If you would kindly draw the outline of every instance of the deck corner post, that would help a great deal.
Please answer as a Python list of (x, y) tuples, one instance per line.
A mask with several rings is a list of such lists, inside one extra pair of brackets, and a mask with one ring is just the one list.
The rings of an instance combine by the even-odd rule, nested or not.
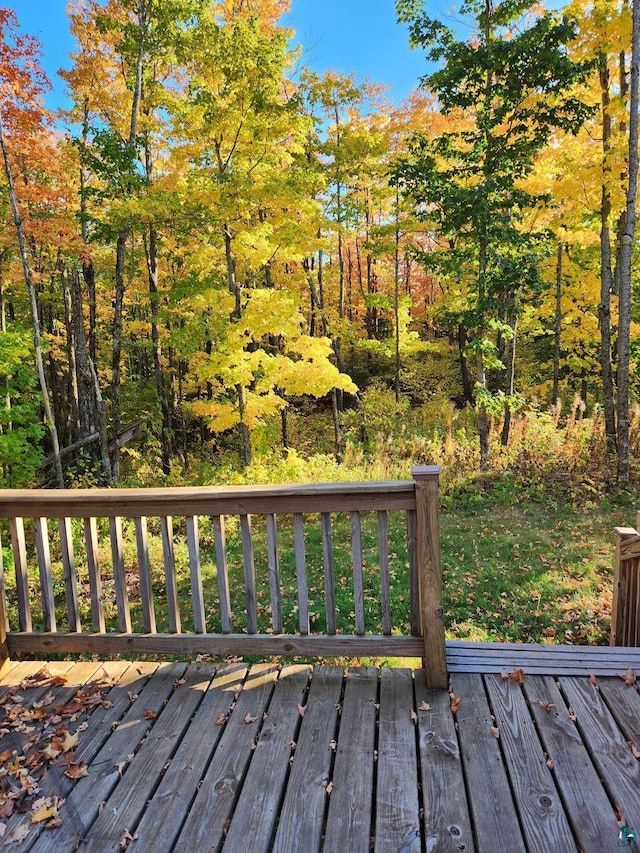
[(410, 469), (415, 485), (416, 507), (416, 543), (421, 629), (424, 647), (424, 663), (427, 687), (437, 689), (447, 689), (448, 681), (443, 613), (442, 576), (441, 568), (438, 499), (438, 486), (441, 470), (440, 466), (421, 466)]
[(8, 627), (8, 616), (7, 611), (4, 578), (2, 555), (2, 544), (0, 540), (0, 681), (8, 669), (10, 662), (7, 637)]
[[(630, 646), (637, 645), (637, 622), (639, 614), (636, 613), (637, 577), (639, 556), (636, 550), (637, 546), (634, 542), (634, 553), (626, 553), (625, 545), (631, 540), (638, 537), (638, 531), (630, 527), (615, 527), (614, 532), (616, 537), (614, 578), (611, 617), (610, 646)], [(632, 594), (631, 586), (636, 593)]]

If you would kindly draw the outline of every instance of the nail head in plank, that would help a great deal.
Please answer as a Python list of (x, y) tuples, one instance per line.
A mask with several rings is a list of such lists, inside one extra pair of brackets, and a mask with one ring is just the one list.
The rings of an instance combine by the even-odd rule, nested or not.
[(240, 516), (244, 579), (245, 585), (245, 595), (247, 618), (247, 632), (250, 634), (257, 634), (257, 610), (256, 603), (255, 570), (251, 526), (251, 519), (249, 515), (245, 514)]
[(24, 530), (24, 523), (21, 517), (9, 518), (9, 520), (16, 579), (16, 590), (18, 603), (19, 631), (32, 632), (32, 623), (29, 593), (28, 570), (26, 552), (26, 546)]
[(145, 633), (156, 633), (156, 626), (151, 569), (149, 557), (147, 519), (143, 516), (134, 519), (135, 526), (141, 596), (143, 623)]
[(277, 523), (275, 514), (268, 514), (266, 518), (267, 552), (270, 591), (272, 622), (272, 629), (275, 634), (281, 633), (283, 629), (279, 562), (277, 540)]
[(221, 625), (222, 633), (227, 634), (231, 633), (233, 629), (232, 622), (228, 574), (226, 555), (224, 516), (212, 516), (214, 535), (216, 562), (220, 607)]
[(200, 559), (198, 520), (197, 516), (186, 516), (186, 527), (189, 558), (191, 588), (192, 610), (194, 622), (194, 630), (197, 635), (206, 632), (202, 577)]
[(365, 631), (364, 596), (363, 566), (362, 547), (362, 539), (360, 513), (356, 512), (350, 512), (352, 558), (354, 593), (355, 631), (356, 635), (363, 635)]
[(96, 517), (84, 518), (85, 539), (91, 601), (93, 632), (104, 633), (105, 628), (102, 584), (98, 559), (98, 539)]
[(171, 516), (160, 518), (160, 523), (163, 553), (163, 560), (167, 598), (169, 633), (177, 633), (181, 632), (181, 625), (177, 585), (173, 539), (173, 520)]
[(335, 577), (334, 572), (334, 565), (331, 522), (331, 514), (326, 512), (321, 515), (322, 533), (323, 567), (325, 594), (326, 629), (327, 635), (336, 635), (336, 630)]
[(55, 606), (50, 552), (47, 519), (40, 517), (34, 519), (35, 538), (40, 580), (44, 630), (47, 632), (56, 631)]
[(80, 632), (82, 628), (78, 604), (77, 576), (73, 543), (73, 533), (70, 518), (59, 518), (59, 526), (61, 549), (61, 557), (63, 566), (67, 614), (69, 632)]
[(131, 625), (123, 547), (122, 528), (122, 522), (120, 517), (111, 517), (109, 521), (111, 550), (118, 617), (119, 630), (123, 633), (131, 633)]
[(309, 617), (308, 590), (305, 547), (304, 534), (304, 517), (302, 513), (294, 513), (293, 517), (294, 521), (294, 543), (298, 596), (299, 622), (299, 631), (302, 636), (308, 635), (310, 627)]

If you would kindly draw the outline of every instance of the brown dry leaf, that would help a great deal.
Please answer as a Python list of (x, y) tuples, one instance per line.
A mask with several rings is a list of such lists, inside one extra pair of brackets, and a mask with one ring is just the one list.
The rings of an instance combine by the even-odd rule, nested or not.
[(628, 741), (628, 744), (631, 750), (633, 755), (636, 759), (640, 759), (640, 752), (632, 741)]
[(497, 739), (499, 739), (500, 736), (499, 729), (498, 727), (492, 727), (491, 730), (493, 736)]
[(145, 709), (144, 712), (144, 718), (150, 720), (155, 720), (157, 717), (157, 713), (155, 710), (151, 709)]
[(554, 765), (553, 761), (549, 758), (547, 758), (546, 761), (546, 763), (549, 769), (552, 770), (554, 769)]
[(505, 667), (503, 667), (501, 671), (501, 677), (504, 681), (505, 680), (509, 678), (509, 673)]
[(232, 820), (228, 819), (224, 822), (223, 827), (223, 834), (226, 839), (226, 835), (227, 836), (231, 821)]
[(132, 835), (130, 833), (126, 828), (124, 834), (120, 841), (119, 846), (121, 850), (125, 850), (129, 845), (132, 842), (138, 839), (138, 834), (137, 832)]
[(589, 671), (588, 676), (591, 683), (597, 689), (599, 689), (599, 687), (597, 679), (595, 675), (592, 671)]
[(220, 726), (225, 724), (227, 719), (226, 714), (221, 712), (216, 719), (215, 724)]
[(636, 675), (634, 671), (629, 667), (626, 676), (619, 676), (623, 680), (626, 685), (631, 686), (635, 685), (636, 679)]
[(337, 745), (336, 741), (335, 740), (331, 740), (329, 743), (329, 748), (334, 752), (336, 751)]
[(177, 687), (186, 683), (186, 679), (182, 678), (180, 679), (176, 679), (173, 683), (173, 689), (176, 689)]
[[(30, 832), (30, 827), (24, 824), (15, 828), (9, 835), (8, 840), (14, 843), (20, 844), (26, 839)], [(8, 846), (6, 841), (4, 846)]]
[(53, 829), (58, 828), (62, 825), (62, 821), (58, 816), (50, 821), (45, 825), (45, 829)]
[(422, 701), (419, 706), (418, 709), (420, 711), (427, 711), (431, 710), (431, 707), (426, 701)]
[(417, 724), (418, 718), (417, 714), (412, 708), (410, 711), (410, 716), (411, 720), (415, 726)]
[(452, 713), (457, 713), (461, 702), (461, 698), (451, 694), (450, 705)]
[(297, 706), (298, 711), (301, 717), (304, 717), (307, 707), (307, 705), (303, 706), (298, 703)]
[(331, 795), (333, 788), (333, 783), (334, 782), (330, 781), (327, 786), (326, 789), (326, 793), (329, 795)]
[(13, 756), (14, 752), (9, 749), (7, 749), (0, 753), (0, 764), (4, 764)]
[(71, 779), (76, 779), (80, 778), (84, 776), (88, 776), (88, 771), (86, 763), (82, 761), (76, 763), (70, 764), (66, 771), (65, 771), (64, 775)]
[(568, 713), (569, 717), (573, 722), (577, 722), (577, 716), (573, 708), (570, 706), (568, 709)]
[(138, 694), (135, 693), (131, 691), (128, 691), (128, 697), (131, 703), (135, 702), (138, 698)]
[(548, 713), (550, 713), (552, 709), (556, 707), (555, 704), (551, 703), (544, 703), (540, 700), (538, 703), (540, 707)]
[(517, 668), (512, 671), (509, 677), (513, 680), (520, 684), (524, 684), (525, 678), (525, 673), (523, 669)]
[(67, 731), (64, 736), (62, 744), (62, 752), (68, 752), (72, 750), (79, 745), (79, 736), (77, 732), (72, 734)]
[(245, 725), (246, 724), (250, 724), (258, 720), (258, 717), (253, 717), (248, 711), (244, 718)]
[(295, 750), (297, 746), (297, 743), (294, 741), (292, 739), (289, 743), (289, 746), (291, 750)]

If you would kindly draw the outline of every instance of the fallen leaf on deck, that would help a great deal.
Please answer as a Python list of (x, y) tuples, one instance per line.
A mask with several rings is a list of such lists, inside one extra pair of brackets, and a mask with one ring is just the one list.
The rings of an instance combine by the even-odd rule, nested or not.
[(65, 772), (64, 775), (71, 779), (76, 779), (80, 778), (84, 776), (88, 776), (88, 771), (87, 766), (85, 762), (81, 761), (70, 765)]
[(493, 736), (497, 739), (499, 739), (500, 736), (498, 727), (492, 727), (491, 730)]
[(298, 703), (297, 706), (298, 711), (301, 717), (304, 717), (306, 710), (307, 706), (303, 706)]
[(541, 701), (538, 702), (539, 706), (549, 714), (551, 710), (556, 707), (555, 704), (551, 703), (544, 703)]
[(461, 702), (461, 698), (451, 694), (450, 705), (452, 713), (457, 713), (459, 707)]
[(509, 678), (509, 673), (505, 667), (503, 667), (501, 671), (501, 677), (504, 681), (505, 680)]
[(121, 850), (125, 850), (129, 845), (132, 842), (138, 839), (138, 834), (136, 831), (132, 836), (126, 828), (124, 834), (120, 841), (119, 846)]
[(590, 682), (598, 689), (600, 688), (599, 687), (596, 676), (593, 672), (589, 671), (588, 675), (589, 679)]
[(636, 681), (636, 675), (634, 671), (630, 668), (629, 668), (626, 675), (622, 676), (622, 675), (618, 676), (624, 681), (624, 683), (629, 686), (633, 686)]
[(337, 744), (335, 740), (331, 740), (329, 743), (329, 748), (333, 751), (335, 752), (337, 747)]
[(16, 827), (10, 834), (4, 846), (8, 846), (8, 842), (16, 843), (20, 844), (26, 839), (30, 832), (30, 827), (27, 825), (23, 825)]
[(245, 725), (246, 724), (250, 724), (256, 721), (257, 721), (258, 717), (253, 717), (248, 711), (244, 718)]
[(36, 823), (51, 819), (56, 816), (56, 808), (53, 804), (49, 805), (43, 804), (36, 810), (31, 812), (31, 822)]
[(177, 687), (186, 683), (186, 679), (182, 678), (178, 679), (173, 682), (173, 689), (176, 689)]
[(155, 710), (149, 709), (145, 709), (144, 712), (144, 718), (146, 719), (153, 720), (157, 718), (157, 713)]
[(431, 710), (431, 706), (426, 702), (422, 701), (418, 708), (419, 711), (427, 711)]
[(62, 747), (63, 752), (68, 752), (74, 749), (78, 745), (79, 741), (79, 736), (77, 732), (72, 734), (67, 731), (64, 736)]
[(574, 722), (578, 721), (577, 720), (577, 716), (573, 708), (570, 706), (568, 709), (569, 718)]
[(56, 817), (50, 821), (45, 825), (45, 829), (52, 829), (59, 828), (62, 824), (62, 822), (60, 818)]
[(628, 741), (628, 744), (632, 752), (632, 753), (636, 759), (640, 759), (640, 752), (632, 741)]
[(216, 719), (215, 724), (218, 725), (224, 725), (227, 719), (226, 714), (221, 712)]
[(127, 693), (129, 699), (132, 703), (136, 701), (139, 695), (131, 691), (128, 691), (128, 695)]
[(416, 725), (417, 724), (418, 718), (417, 714), (412, 708), (410, 711), (410, 717), (414, 725)]
[(330, 795), (333, 789), (333, 783), (334, 782), (330, 781), (327, 786), (326, 788), (326, 792), (329, 796)]
[(297, 743), (294, 741), (292, 739), (289, 743), (289, 746), (291, 750), (295, 750), (297, 746)]
[(525, 674), (523, 669), (519, 668), (518, 669), (514, 669), (511, 673), (509, 677), (513, 680), (520, 684), (524, 684), (525, 678)]
[(547, 757), (546, 763), (549, 769), (552, 770), (554, 769), (554, 764), (552, 760), (548, 758)]

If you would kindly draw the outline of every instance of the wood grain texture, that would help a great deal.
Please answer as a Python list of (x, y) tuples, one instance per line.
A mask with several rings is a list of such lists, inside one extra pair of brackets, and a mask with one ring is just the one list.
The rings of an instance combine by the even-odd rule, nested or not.
[(163, 554), (163, 561), (167, 601), (169, 633), (181, 633), (181, 621), (178, 595), (174, 548), (173, 518), (168, 516), (160, 519), (160, 524)]
[(77, 576), (73, 543), (73, 533), (70, 518), (60, 518), (59, 523), (59, 528), (61, 551), (61, 558), (63, 566), (67, 619), (68, 630), (72, 632), (80, 632), (82, 628), (78, 604)]
[(310, 667), (297, 665), (283, 668), (277, 683), (251, 760), (250, 771), (246, 778), (227, 833), (224, 846), (226, 853), (245, 853), (250, 838), (251, 853), (268, 853), (278, 817), (280, 803), (287, 778), (292, 750), (291, 744), (295, 739), (300, 718), (297, 705), (303, 701), (309, 678)]
[(151, 568), (149, 556), (148, 533), (147, 520), (145, 515), (134, 519), (138, 562), (143, 623), (145, 633), (156, 633), (156, 625)]
[(218, 848), (224, 837), (225, 824), (231, 817), (236, 799), (245, 773), (253, 754), (251, 747), (259, 731), (263, 714), (267, 711), (269, 702), (278, 673), (277, 666), (261, 664), (252, 667), (245, 685), (227, 722), (212, 759), (202, 780), (195, 799), (174, 848), (175, 853), (190, 853)]
[(304, 535), (304, 517), (302, 513), (294, 513), (293, 517), (294, 533), (294, 544), (298, 600), (299, 633), (303, 636), (308, 635), (310, 630), (307, 574), (305, 540)]
[(269, 579), (272, 629), (275, 634), (281, 633), (283, 629), (282, 614), (282, 603), (277, 535), (277, 523), (275, 514), (268, 514), (266, 518), (267, 556)]
[(257, 634), (257, 610), (256, 589), (254, 556), (251, 525), (251, 517), (247, 514), (240, 516), (240, 522), (242, 546), (244, 582), (245, 588), (245, 596), (247, 620), (247, 632), (250, 634)]
[(54, 600), (52, 572), (47, 518), (35, 518), (34, 523), (36, 550), (39, 569), (40, 588), (42, 607), (44, 631), (56, 631), (55, 604)]
[(326, 632), (329, 635), (336, 635), (336, 630), (335, 575), (334, 574), (334, 564), (332, 535), (331, 514), (326, 512), (321, 515), (322, 534), (323, 568), (325, 598)]
[(498, 741), (493, 734), (494, 723), (480, 677), (476, 675), (456, 674), (452, 680), (453, 693), (460, 701), (456, 717), (459, 729), (458, 738), (467, 785), (470, 808), (474, 827), (477, 850), (483, 853), (511, 853), (515, 850), (521, 851), (526, 849)]
[(16, 582), (16, 590), (18, 609), (19, 630), (30, 632), (32, 628), (31, 610), (29, 592), (28, 569), (24, 528), (24, 523), (21, 517), (9, 518), (10, 532), (14, 562)]
[(189, 557), (191, 591), (192, 613), (194, 624), (194, 631), (198, 634), (204, 633), (206, 629), (200, 554), (198, 520), (197, 516), (187, 516), (186, 521), (186, 528)]
[(229, 634), (233, 630), (231, 610), (230, 597), (226, 552), (224, 516), (213, 516), (212, 521), (213, 526), (216, 560), (216, 566), (219, 594), (221, 625), (222, 633)]
[(424, 673), (417, 670), (414, 677), (420, 763), (424, 814), (424, 829), (426, 849), (446, 853), (474, 853), (474, 844), (461, 759), (453, 715), (450, 709), (450, 697), (447, 691), (428, 689)]
[(320, 849), (323, 821), (328, 795), (326, 791), (330, 778), (330, 772), (333, 754), (330, 744), (335, 735), (338, 711), (342, 688), (343, 672), (341, 668), (323, 665), (315, 668), (301, 724), (286, 792), (280, 813), (280, 819), (272, 850), (276, 853), (311, 853)]
[(381, 673), (377, 773), (375, 836), (375, 852), (400, 851), (404, 853), (421, 853), (421, 840), (419, 813), (416, 744), (414, 725), (410, 713), (414, 705), (412, 671), (407, 669), (392, 669), (384, 668)]
[(520, 686), (515, 680), (494, 675), (486, 675), (485, 681), (493, 711), (503, 753), (519, 815), (524, 837), (530, 849), (542, 851), (573, 850), (576, 844), (551, 772), (536, 734), (535, 727)]
[(105, 629), (103, 602), (103, 592), (101, 575), (98, 556), (98, 538), (96, 517), (84, 518), (85, 541), (91, 601), (92, 621), (93, 632), (104, 633)]
[(417, 558), (417, 526), (416, 513), (415, 509), (407, 510), (406, 521), (407, 550), (409, 566), (409, 580), (410, 614), (411, 636), (422, 636), (420, 605), (420, 597)]
[(362, 542), (361, 520), (359, 512), (350, 512), (352, 561), (353, 573), (354, 598), (355, 628), (356, 635), (363, 635), (365, 631), (364, 594), (363, 567)]
[(537, 726), (542, 745), (553, 767), (553, 776), (566, 808), (568, 815), (580, 815), (580, 819), (572, 822), (577, 844), (584, 853), (598, 853), (609, 848), (612, 837), (617, 837), (618, 827), (614, 811), (576, 727), (569, 716), (568, 710), (553, 678), (549, 676), (526, 676), (524, 684), (524, 690)]
[(332, 780), (333, 786), (330, 798), (323, 847), (324, 853), (369, 853), (372, 830), (372, 799), (375, 759), (374, 753), (376, 740), (377, 716), (376, 710), (378, 679), (377, 671), (374, 667), (351, 668), (347, 674)]
[(598, 679), (598, 684), (601, 694), (627, 741), (632, 741), (640, 750), (640, 695), (633, 685), (626, 684), (622, 678), (604, 678)]
[(381, 603), (382, 631), (383, 635), (390, 635), (392, 630), (391, 613), (391, 594), (389, 560), (388, 525), (388, 515), (386, 511), (380, 511), (377, 513), (378, 521), (378, 541), (381, 591)]
[(119, 630), (123, 633), (130, 633), (132, 628), (131, 624), (123, 546), (122, 519), (118, 517), (109, 518), (110, 540), (115, 591), (118, 615)]

